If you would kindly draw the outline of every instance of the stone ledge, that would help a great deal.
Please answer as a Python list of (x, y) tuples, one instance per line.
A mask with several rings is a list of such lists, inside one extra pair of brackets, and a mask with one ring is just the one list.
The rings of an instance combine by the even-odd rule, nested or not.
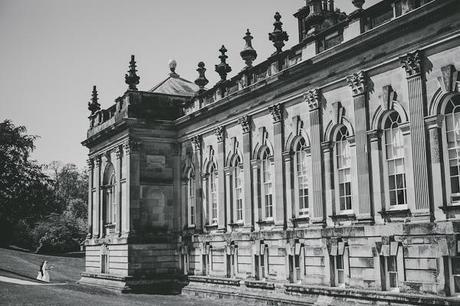
[(227, 278), (210, 277), (206, 276), (188, 276), (188, 280), (192, 282), (208, 283), (215, 284), (225, 285), (236, 286), (240, 286), (240, 280)]
[(315, 286), (311, 286), (288, 284), (284, 284), (286, 293), (294, 293), (312, 295), (320, 295), (344, 298), (348, 298), (377, 301), (382, 301), (392, 303), (396, 303), (418, 305), (460, 305), (460, 298), (450, 297), (443, 297), (431, 295), (427, 295), (403, 293), (398, 293), (382, 291), (381, 292), (377, 291), (345, 288), (336, 288)]
[(244, 283), (246, 287), (253, 288), (265, 289), (274, 290), (275, 288), (275, 284), (270, 282), (261, 281), (249, 280), (245, 280)]

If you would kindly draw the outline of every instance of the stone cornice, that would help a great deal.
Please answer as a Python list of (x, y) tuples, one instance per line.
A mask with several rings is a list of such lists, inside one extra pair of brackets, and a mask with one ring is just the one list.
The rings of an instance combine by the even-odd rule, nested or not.
[(136, 141), (132, 138), (128, 138), (123, 145), (125, 153), (128, 155), (134, 153), (138, 152), (140, 145), (140, 143)]
[(352, 90), (354, 96), (360, 95), (366, 93), (368, 88), (368, 79), (366, 74), (365, 71), (360, 71), (358, 72), (353, 74), (346, 77), (346, 81)]
[(400, 58), (401, 66), (405, 69), (406, 73), (406, 77), (408, 78), (416, 76), (421, 75), (422, 71), (423, 59), (423, 55), (422, 51), (418, 50), (415, 50), (417, 51), (410, 52)]

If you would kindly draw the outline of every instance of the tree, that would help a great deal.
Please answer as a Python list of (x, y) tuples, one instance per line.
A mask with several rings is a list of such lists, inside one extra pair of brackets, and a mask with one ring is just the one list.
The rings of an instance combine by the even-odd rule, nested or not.
[(6, 120), (0, 123), (0, 245), (8, 244), (17, 237), (23, 227), (30, 227), (41, 218), (56, 210), (53, 199), (53, 192), (51, 187), (49, 178), (43, 173), (41, 168), (36, 162), (29, 159), (30, 154), (35, 147), (34, 142), (38, 137), (26, 134), (27, 130), (24, 126), (15, 126), (10, 120)]

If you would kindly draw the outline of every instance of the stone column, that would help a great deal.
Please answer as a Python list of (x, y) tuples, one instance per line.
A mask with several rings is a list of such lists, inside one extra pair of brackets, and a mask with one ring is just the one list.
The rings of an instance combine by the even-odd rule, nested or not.
[(274, 150), (273, 154), (274, 160), (274, 176), (272, 182), (274, 181), (274, 217), (275, 225), (282, 226), (286, 226), (286, 218), (285, 211), (286, 213), (284, 187), (285, 183), (284, 172), (284, 167), (282, 155), (284, 144), (283, 111), (281, 104), (276, 104), (268, 108), (273, 118), (274, 142)]
[(125, 191), (126, 191), (124, 195), (125, 199), (125, 204), (123, 208), (122, 206), (122, 210), (123, 218), (124, 222), (122, 222), (122, 236), (128, 238), (130, 234), (130, 224), (131, 216), (130, 209), (131, 203), (130, 198), (131, 190), (130, 185), (131, 187), (131, 150), (129, 141), (126, 141), (123, 146), (125, 158), (125, 168), (126, 174)]
[(122, 232), (121, 225), (121, 213), (122, 215), (121, 208), (121, 177), (122, 179), (121, 173), (122, 169), (121, 168), (122, 164), (121, 163), (122, 151), (120, 147), (115, 148), (116, 160), (114, 166), (116, 179), (115, 180), (115, 200), (117, 211), (117, 218), (115, 221), (116, 225), (115, 232), (119, 236), (121, 236)]
[(437, 220), (442, 220), (446, 219), (446, 215), (442, 212), (441, 207), (445, 205), (447, 202), (444, 198), (444, 190), (442, 184), (443, 180), (441, 158), (441, 151), (440, 138), (442, 126), (444, 120), (443, 115), (435, 115), (425, 119), (426, 126), (428, 130), (430, 148), (431, 166), (431, 179), (433, 191), (433, 201), (431, 202), (430, 213), (432, 221)]
[(371, 179), (369, 169), (369, 147), (367, 134), (368, 128), (368, 114), (367, 110), (368, 106), (368, 92), (367, 87), (368, 79), (364, 72), (361, 71), (352, 75), (348, 76), (346, 80), (351, 88), (353, 94), (355, 126), (356, 156), (357, 183), (359, 187), (358, 198), (359, 203), (358, 207), (358, 211), (356, 211), (358, 220), (372, 220), (373, 214), (371, 194)]
[(95, 191), (95, 201), (93, 204), (93, 237), (97, 238), (101, 236), (100, 229), (100, 215), (101, 207), (100, 186), (100, 182), (101, 164), (102, 160), (100, 155), (95, 157), (95, 179), (94, 185), (96, 190)]
[(324, 142), (320, 144), (324, 159), (324, 179), (326, 210), (326, 220), (328, 227), (333, 225), (332, 219), (329, 217), (335, 214), (335, 193), (333, 171), (333, 152), (332, 148), (333, 142)]
[(232, 178), (232, 172), (233, 168), (225, 167), (224, 171), (225, 179), (225, 187), (228, 192), (225, 193), (226, 201), (227, 205), (226, 206), (226, 225), (225, 227), (229, 233), (232, 229), (231, 223), (232, 224), (236, 222), (236, 211), (235, 213), (236, 208), (234, 207), (233, 194), (234, 187), (231, 182)]
[(195, 225), (196, 223), (196, 229), (202, 233), (205, 222), (204, 223), (203, 207), (203, 203), (202, 198), (203, 200), (202, 177), (202, 159), (201, 150), (202, 140), (200, 135), (192, 137), (193, 151), (193, 162), (195, 166), (195, 183), (196, 189), (195, 198), (196, 204), (195, 203), (196, 217)]
[(373, 191), (372, 195), (374, 206), (374, 216), (375, 222), (379, 224), (383, 224), (384, 222), (379, 212), (382, 211), (382, 204), (385, 200), (384, 194), (385, 194), (384, 184), (382, 179), (383, 169), (381, 153), (381, 139), (383, 130), (377, 130), (369, 131), (368, 135), (370, 143), (371, 167), (373, 187)]
[(225, 140), (224, 142), (225, 134), (224, 127), (220, 126), (215, 129), (215, 133), (217, 137), (218, 147), (217, 152), (217, 156), (218, 170), (217, 168), (218, 176), (218, 209), (217, 213), (218, 221), (218, 229), (222, 231), (226, 231), (226, 225), (230, 216), (228, 207), (226, 206), (230, 204), (226, 202), (225, 174), (224, 172), (225, 162)]
[(318, 88), (307, 92), (304, 97), (308, 104), (309, 108), (310, 123), (311, 151), (312, 170), (311, 174), (312, 204), (309, 210), (309, 214), (313, 223), (323, 223), (326, 218), (326, 209), (324, 203), (324, 187), (323, 162), (321, 146), (322, 140), (322, 133), (321, 94)]
[(417, 50), (400, 58), (402, 67), (405, 68), (408, 85), (408, 93), (410, 120), (410, 127), (412, 143), (412, 154), (416, 212), (424, 214), (429, 212), (430, 204), (430, 195), (428, 169), (428, 165), (424, 116), (426, 101), (422, 56), (421, 51)]
[(122, 231), (122, 236), (127, 238), (135, 235), (135, 225), (139, 217), (140, 183), (140, 163), (138, 149), (139, 144), (132, 139), (128, 139), (124, 144), (126, 171), (126, 195), (125, 193), (126, 204), (123, 209), (123, 213), (125, 217), (125, 225)]
[(244, 116), (239, 119), (240, 126), (242, 126), (243, 136), (243, 160), (242, 160), (244, 172), (243, 188), (244, 200), (244, 227), (251, 229), (254, 229), (254, 213), (257, 208), (257, 202), (253, 200), (253, 194), (252, 181), (257, 179), (255, 176), (251, 176), (252, 172), (251, 163), (251, 118), (248, 116)]
[(286, 211), (287, 227), (292, 229), (293, 225), (293, 219), (298, 215), (297, 212), (298, 208), (295, 204), (296, 202), (292, 196), (291, 168), (292, 162), (291, 152), (285, 151), (283, 154), (283, 158), (285, 173), (285, 184), (286, 206)]
[(87, 228), (88, 232), (87, 235), (87, 239), (88, 239), (92, 238), (93, 230), (93, 179), (94, 163), (93, 159), (89, 159), (87, 160), (88, 170), (88, 224)]

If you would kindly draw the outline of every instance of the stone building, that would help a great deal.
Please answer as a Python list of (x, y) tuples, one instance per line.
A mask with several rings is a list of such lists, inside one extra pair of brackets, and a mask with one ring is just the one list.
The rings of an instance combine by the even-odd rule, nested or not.
[(439, 297), (460, 294), (460, 90), (460, 3), (456, 0), (387, 0), (362, 10), (363, 0), (353, 0), (357, 10), (348, 15), (335, 9), (333, 0), (309, 0), (294, 16), (298, 19), (299, 43), (287, 50), (283, 50), (289, 35), (283, 30), (280, 14), (276, 13), (273, 33), (268, 34), (275, 52), (266, 60), (256, 63), (257, 53), (251, 45), (252, 36), (248, 30), (241, 56), (247, 67), (231, 76), (224, 45), (215, 68), (221, 81), (209, 88), (204, 62), (198, 63), (198, 76), (194, 83), (180, 78), (173, 60), (169, 77), (147, 92), (138, 90), (139, 79), (133, 55), (126, 79), (129, 88), (109, 109), (101, 109), (95, 87), (90, 104), (90, 127), (84, 145), (90, 149), (89, 230), (86, 246), (86, 270), (80, 281), (124, 290), (188, 278), (190, 290), (199, 290), (200, 282), (230, 287), (259, 288), (258, 293), (277, 289), (292, 294), (358, 295), (366, 291), (383, 298), (385, 290), (395, 292), (390, 298), (410, 304), (418, 293), (429, 293)]

